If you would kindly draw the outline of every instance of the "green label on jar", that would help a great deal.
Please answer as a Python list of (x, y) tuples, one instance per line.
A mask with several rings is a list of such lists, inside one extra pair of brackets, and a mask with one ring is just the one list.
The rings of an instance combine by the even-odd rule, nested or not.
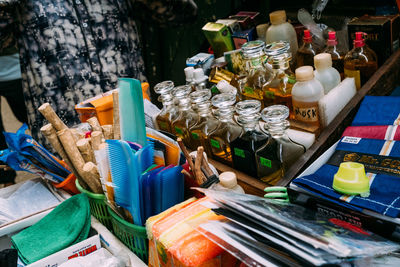
[(219, 94), (220, 92), (216, 86), (214, 86), (211, 88), (211, 92), (214, 94)]
[(296, 82), (296, 81), (295, 77), (291, 76), (288, 76), (288, 83), (293, 84), (297, 83)]
[(245, 87), (244, 88), (245, 93), (250, 94), (254, 94), (254, 89), (250, 87), (247, 86)]
[(261, 165), (266, 167), (271, 168), (272, 166), (271, 161), (268, 159), (261, 157), (260, 156), (260, 161)]
[(239, 157), (244, 158), (245, 158), (245, 154), (244, 150), (238, 148), (234, 148), (234, 154)]
[(220, 149), (218, 148), (220, 148), (220, 144), (219, 141), (212, 139), (210, 139), (211, 145), (212, 147)]
[(196, 140), (200, 139), (199, 138), (199, 135), (198, 134), (193, 132), (194, 133), (190, 133), (192, 134), (192, 138)]
[(175, 125), (175, 130), (177, 134), (182, 135), (183, 135), (183, 133), (182, 129), (176, 126)]
[(161, 129), (166, 130), (168, 129), (168, 124), (165, 122), (159, 122), (159, 125)]
[(275, 97), (275, 93), (270, 91), (265, 91), (265, 97), (267, 98), (274, 99)]

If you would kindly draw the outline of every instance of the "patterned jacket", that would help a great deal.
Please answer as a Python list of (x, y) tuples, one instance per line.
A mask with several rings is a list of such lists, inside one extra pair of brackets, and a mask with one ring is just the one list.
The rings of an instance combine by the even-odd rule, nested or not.
[(5, 51), (11, 47), (12, 33), (14, 33), (19, 47), (24, 95), (28, 113), (29, 124), (33, 137), (42, 143), (46, 143), (40, 133), (40, 128), (45, 124), (44, 119), (37, 110), (40, 105), (46, 102), (50, 103), (60, 117), (68, 126), (79, 122), (78, 117), (74, 109), (75, 104), (106, 91), (117, 87), (117, 77), (131, 77), (144, 81), (144, 65), (141, 54), (137, 30), (132, 15), (136, 13), (149, 14), (149, 17), (165, 25), (173, 23), (180, 23), (195, 15), (197, 7), (192, 0), (137, 0), (135, 8), (132, 1), (126, 0), (0, 0), (0, 51)]

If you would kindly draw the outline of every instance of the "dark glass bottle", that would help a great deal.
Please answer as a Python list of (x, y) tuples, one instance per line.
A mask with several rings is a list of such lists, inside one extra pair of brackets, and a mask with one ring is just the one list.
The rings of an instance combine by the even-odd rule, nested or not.
[(309, 30), (304, 30), (303, 42), (302, 46), (298, 49), (296, 56), (296, 68), (298, 68), (302, 66), (310, 66), (314, 67), (314, 56), (320, 52), (318, 48), (313, 43), (311, 34)]
[(242, 131), (241, 127), (233, 121), (234, 110), (233, 105), (236, 101), (236, 96), (231, 94), (224, 93), (217, 95), (212, 98), (212, 105), (217, 109), (215, 112), (216, 117), (220, 120), (220, 124), (216, 130), (210, 134), (209, 139), (211, 150), (212, 155), (213, 159), (217, 160), (229, 166), (233, 166), (232, 155), (232, 151), (230, 145), (231, 141), (232, 142), (241, 135)]
[(259, 178), (270, 185), (276, 185), (283, 177), (285, 172), (305, 151), (305, 147), (292, 141), (287, 135), (285, 130), (289, 128), (289, 123), (286, 119), (289, 115), (289, 110), (286, 106), (280, 105), (276, 105), (265, 108), (262, 112), (262, 118), (266, 123), (265, 128), (272, 137), (266, 144), (257, 150), (256, 155), (256, 159), (258, 175)]
[(258, 129), (258, 125), (260, 117), (260, 111), (261, 105), (260, 101), (254, 100), (245, 100), (236, 104), (236, 111), (238, 115), (237, 121), (243, 128), (243, 134), (231, 143), (233, 163), (234, 168), (247, 174), (254, 177), (257, 177), (257, 167), (255, 159), (255, 154), (256, 150), (266, 143), (269, 137)]

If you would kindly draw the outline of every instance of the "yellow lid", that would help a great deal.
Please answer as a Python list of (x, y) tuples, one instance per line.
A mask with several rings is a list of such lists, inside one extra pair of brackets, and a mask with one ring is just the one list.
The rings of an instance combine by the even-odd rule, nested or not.
[(301, 67), (300, 67), (295, 70), (296, 80), (300, 82), (304, 81), (308, 81), (313, 79), (314, 78), (313, 67), (311, 66), (303, 66)]
[(365, 196), (369, 195), (369, 188), (370, 190), (369, 180), (365, 173), (364, 165), (360, 163), (352, 162), (344, 162), (340, 164), (338, 172), (334, 176), (332, 188), (339, 192), (344, 194), (355, 195), (361, 194), (361, 196)]
[(268, 15), (270, 16), (270, 20), (271, 24), (275, 25), (285, 23), (286, 21), (286, 14), (285, 10), (279, 10), (277, 11), (272, 12)]
[(314, 64), (316, 69), (323, 69), (327, 68), (332, 67), (332, 59), (331, 54), (327, 53), (321, 53), (314, 56)]

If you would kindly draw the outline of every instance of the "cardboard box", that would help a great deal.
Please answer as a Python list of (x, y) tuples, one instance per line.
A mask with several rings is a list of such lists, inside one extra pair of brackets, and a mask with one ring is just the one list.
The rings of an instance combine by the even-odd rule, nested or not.
[(367, 33), (366, 42), (369, 47), (377, 54), (378, 58), (378, 64), (382, 65), (399, 46), (400, 24), (400, 15), (386, 16), (367, 16), (367, 15), (356, 19), (352, 21), (348, 24), (349, 46), (351, 49), (353, 46), (353, 41), (355, 37), (355, 32), (361, 31)]
[(219, 19), (215, 22), (218, 23), (226, 25), (230, 30), (232, 34), (233, 33), (241, 30), (240, 26), (237, 20), (233, 19)]
[(236, 16), (249, 16), (250, 18), (250, 25), (251, 27), (255, 27), (257, 25), (261, 23), (261, 17), (259, 12), (247, 11), (241, 11), (237, 13)]
[(241, 49), (242, 45), (249, 41), (255, 40), (256, 38), (256, 32), (254, 26), (253, 28), (246, 30), (233, 33), (232, 37), (235, 47), (235, 49)]
[(85, 240), (49, 256), (26, 266), (29, 267), (55, 267), (60, 265), (68, 260), (76, 257), (83, 256), (87, 255), (101, 248), (100, 238), (98, 234)]
[(246, 15), (233, 15), (229, 16), (229, 19), (232, 19), (237, 20), (242, 30), (245, 30), (250, 28), (255, 25), (253, 25), (253, 21), (250, 16)]
[(218, 23), (216, 23), (208, 22), (202, 29), (208, 41), (212, 47), (214, 52), (215, 58), (221, 57), (222, 56), (224, 52), (233, 50), (234, 48), (230, 31), (226, 25)]

